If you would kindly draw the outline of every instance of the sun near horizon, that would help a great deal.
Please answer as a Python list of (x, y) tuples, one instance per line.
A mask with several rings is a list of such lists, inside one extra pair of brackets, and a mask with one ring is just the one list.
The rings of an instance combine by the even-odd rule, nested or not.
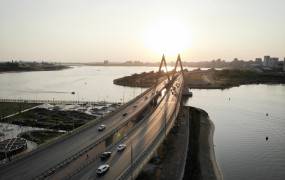
[(182, 53), (190, 49), (191, 45), (191, 32), (190, 28), (185, 25), (186, 24), (182, 22), (178, 19), (177, 19), (170, 17), (166, 17), (164, 18), (156, 21), (148, 27), (146, 29), (144, 33), (143, 40), (147, 49), (151, 50), (149, 51), (157, 56), (158, 56), (163, 54), (168, 57), (172, 58), (177, 57), (177, 54)]

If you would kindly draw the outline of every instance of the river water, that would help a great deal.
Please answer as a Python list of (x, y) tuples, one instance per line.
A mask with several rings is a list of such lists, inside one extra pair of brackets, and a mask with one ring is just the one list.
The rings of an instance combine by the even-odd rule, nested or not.
[[(128, 75), (135, 73), (157, 69), (154, 67), (117, 67), (85, 66), (76, 66), (72, 68), (60, 71), (44, 71), (32, 72), (10, 73), (6, 73), (0, 74), (0, 98), (16, 98), (31, 99), (35, 100), (39, 99), (44, 100), (76, 100), (105, 101), (116, 102), (123, 101), (127, 101), (131, 99), (135, 96), (141, 93), (144, 89), (140, 88), (129, 88), (115, 85), (112, 83), (113, 79)], [(75, 92), (74, 96), (71, 92)]]
[[(216, 158), (223, 174), (225, 180), (251, 180), (255, 179), (262, 180), (280, 180), (285, 179), (285, 85), (246, 85), (244, 86), (236, 87), (226, 90), (193, 90), (193, 98), (189, 99), (187, 103), (189, 105), (201, 108), (208, 112), (209, 116), (215, 125), (214, 141)], [(266, 136), (270, 139), (266, 142)]]
[[(247, 85), (224, 90), (193, 90), (194, 96), (185, 104), (201, 108), (208, 112), (211, 119), (215, 125), (215, 131), (214, 138), (216, 158), (223, 174), (225, 180), (257, 179), (262, 180), (280, 180), (285, 179), (285, 85)], [(34, 72), (6, 73), (0, 74), (0, 98), (12, 98), (35, 99), (49, 100), (53, 99), (58, 100), (83, 100), (96, 101), (125, 102), (139, 94), (145, 89), (139, 88), (132, 88), (117, 86), (112, 83), (113, 79), (132, 74), (146, 71), (157, 70), (157, 67), (116, 67), (84, 66), (77, 66), (70, 69), (59, 71), (44, 71)], [(264, 140), (266, 136), (270, 137), (268, 141)], [(70, 93), (75, 91), (75, 96)]]

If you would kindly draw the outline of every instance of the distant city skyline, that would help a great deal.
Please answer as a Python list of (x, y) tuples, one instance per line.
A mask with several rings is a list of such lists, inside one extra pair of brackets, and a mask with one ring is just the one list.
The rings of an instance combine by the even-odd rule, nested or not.
[(168, 61), (174, 61), (180, 52), (183, 60), (206, 61), (220, 58), (230, 61), (236, 58), (246, 60), (255, 60), (255, 58), (262, 58), (266, 55), (277, 57), (282, 61), (285, 56), (285, 0), (274, 0), (270, 1), (264, 0), (203, 0), (199, 1), (189, 0), (170, 1), (160, 0), (133, 1), (129, 0), (119, 1), (112, 0), (108, 1), (74, 0), (52, 0), (48, 1), (38, 0), (25, 0), (21, 1), (13, 0), (0, 0), (0, 61), (17, 60), (71, 62), (97, 62), (107, 60), (114, 62), (133, 61), (137, 60), (145, 62), (159, 61), (164, 52)]

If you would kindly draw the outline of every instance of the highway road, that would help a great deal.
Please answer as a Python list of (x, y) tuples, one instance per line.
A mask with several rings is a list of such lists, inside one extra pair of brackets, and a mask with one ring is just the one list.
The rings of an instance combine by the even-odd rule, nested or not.
[[(155, 140), (158, 135), (165, 135), (160, 133), (165, 130), (165, 124), (169, 124), (171, 122), (166, 122), (165, 118), (170, 121), (169, 119), (175, 110), (177, 102), (180, 103), (177, 96), (180, 91), (181, 87), (173, 89), (175, 91), (174, 95), (171, 91), (168, 91), (165, 97), (153, 113), (140, 124), (135, 130), (122, 140), (122, 143), (126, 144), (127, 148), (122, 152), (117, 152), (116, 146), (112, 147), (111, 151), (112, 153), (111, 157), (105, 162), (103, 162), (99, 159), (90, 164), (82, 170), (77, 174), (70, 179), (75, 180), (79, 180), (77, 179), (86, 180), (97, 179), (110, 180), (118, 178), (127, 168), (130, 168), (131, 163), (131, 159), (135, 160), (135, 159), (142, 155), (143, 152), (147, 150), (151, 143)], [(96, 174), (96, 170), (100, 165), (105, 163), (110, 164), (110, 169), (104, 176), (98, 177)], [(176, 81), (181, 85), (182, 79), (181, 75)]]
[[(90, 123), (90, 127), (83, 129), (75, 134), (71, 134), (70, 137), (64, 139), (55, 143), (50, 143), (46, 148), (42, 148), (31, 153), (27, 154), (21, 158), (15, 160), (1, 167), (0, 168), (0, 179), (7, 180), (7, 179), (20, 180), (28, 180), (32, 179), (40, 174), (45, 171), (55, 166), (59, 163), (68, 158), (72, 156), (84, 148), (96, 142), (105, 135), (117, 127), (129, 120), (149, 104), (156, 91), (164, 88), (164, 81), (158, 85), (156, 89), (153, 89), (146, 94), (142, 97), (132, 103), (124, 109), (114, 114), (106, 119), (104, 119), (102, 123), (106, 125), (106, 130), (102, 132), (98, 132), (97, 129), (98, 125), (101, 124)], [(124, 112), (129, 114), (127, 116), (123, 116)]]

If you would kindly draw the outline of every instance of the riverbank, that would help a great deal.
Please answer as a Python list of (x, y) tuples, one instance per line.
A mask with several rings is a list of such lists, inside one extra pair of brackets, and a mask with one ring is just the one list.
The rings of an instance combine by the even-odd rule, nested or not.
[(184, 106), (181, 111), (176, 121), (175, 125), (162, 144), (158, 149), (156, 154), (144, 168), (140, 175), (138, 176), (137, 180), (149, 179), (150, 180), (162, 180), (181, 179), (186, 180), (190, 179), (197, 180), (222, 180), (223, 178), (222, 174), (216, 161), (215, 156), (213, 141), (214, 129), (214, 125), (205, 111), (197, 108)]
[[(185, 70), (184, 73), (185, 83), (189, 88), (196, 89), (224, 89), (242, 85), (249, 84), (285, 84), (285, 73), (279, 72), (259, 72), (247, 70), (216, 70), (214, 69), (204, 70), (196, 69), (198, 70), (189, 71)], [(157, 79), (160, 80), (166, 77), (166, 74), (160, 74), (153, 72), (146, 72), (139, 74), (133, 74), (133, 75), (120, 78), (114, 80), (113, 83), (117, 85), (133, 87), (149, 87), (155, 84)]]
[(141, 87), (146, 88), (150, 87), (156, 83), (158, 83), (162, 81), (163, 79), (167, 78), (167, 74), (162, 72), (162, 73), (159, 74), (159, 73), (152, 71), (148, 72), (144, 72), (140, 74), (136, 74), (136, 73), (131, 75), (116, 79), (113, 80), (113, 83), (117, 85), (133, 87)]
[(61, 70), (70, 68), (70, 66), (63, 65), (61, 64), (52, 63), (40, 62), (42, 63), (34, 62), (27, 62), (17, 61), (13, 61), (11, 62), (4, 62), (0, 63), (0, 73), (9, 72), (16, 72), (35, 71), (50, 71)]
[(222, 174), (216, 161), (213, 142), (214, 126), (208, 115), (204, 110), (192, 107), (189, 107), (190, 117), (190, 136), (189, 141), (188, 154), (185, 169), (184, 180), (192, 179), (199, 180), (219, 180), (223, 179)]

